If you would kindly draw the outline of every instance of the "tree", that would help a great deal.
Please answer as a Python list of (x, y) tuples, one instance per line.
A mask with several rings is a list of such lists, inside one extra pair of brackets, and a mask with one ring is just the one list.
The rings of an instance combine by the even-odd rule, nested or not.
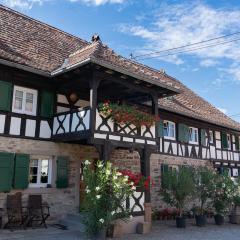
[(162, 199), (168, 204), (177, 208), (179, 212), (179, 216), (182, 217), (183, 210), (185, 206), (186, 200), (194, 193), (195, 187), (193, 179), (193, 173), (192, 169), (184, 167), (182, 167), (178, 171), (174, 170), (163, 173), (162, 178), (162, 182), (163, 182), (161, 191)]
[(208, 201), (213, 197), (214, 187), (214, 181), (216, 173), (212, 170), (207, 167), (198, 167), (195, 171), (194, 175), (195, 189), (195, 194), (194, 194), (198, 200), (200, 205), (200, 215), (204, 215), (204, 209)]

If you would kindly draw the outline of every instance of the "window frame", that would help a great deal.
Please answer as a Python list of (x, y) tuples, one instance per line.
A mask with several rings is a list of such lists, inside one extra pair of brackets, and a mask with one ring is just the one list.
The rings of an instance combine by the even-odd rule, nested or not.
[[(189, 139), (188, 137), (189, 141), (187, 141), (191, 144), (196, 144), (194, 145), (199, 144), (199, 129), (195, 127), (189, 127)], [(197, 130), (197, 141), (196, 142), (191, 140), (190, 138), (191, 134), (190, 133), (190, 129), (192, 129), (192, 133), (194, 130)]]
[[(29, 170), (29, 188), (46, 188), (48, 184), (51, 184), (52, 182), (52, 178), (53, 162), (53, 158), (49, 156), (41, 156), (43, 157), (37, 156), (32, 156), (30, 157)], [(48, 160), (48, 182), (46, 183), (42, 183), (40, 182), (41, 176), (41, 164), (43, 160)], [(38, 162), (37, 180), (37, 183), (30, 183), (30, 179), (31, 163), (32, 160), (37, 160)]]
[[(164, 120), (163, 123), (163, 135), (164, 139), (175, 140), (176, 140), (176, 123), (168, 120)], [(174, 137), (170, 136), (165, 136), (164, 132), (165, 133), (165, 131), (164, 131), (165, 127), (164, 124), (170, 124), (169, 123), (173, 125), (174, 127)], [(169, 129), (169, 125), (168, 125), (168, 129)]]
[(227, 150), (232, 150), (232, 143), (231, 134), (227, 134), (227, 143), (228, 145)]
[[(209, 130), (208, 134), (207, 139), (209, 143), (209, 144), (214, 145), (214, 131), (213, 130)], [(211, 136), (212, 133), (212, 142), (210, 137)]]
[[(37, 112), (37, 105), (38, 95), (38, 91), (35, 89), (28, 88), (15, 85), (14, 86), (13, 90), (12, 105), (12, 112), (34, 116), (36, 116)], [(16, 109), (15, 106), (16, 91), (18, 91), (23, 92), (22, 105), (22, 109)], [(33, 102), (32, 111), (26, 111), (26, 97), (27, 93), (29, 93), (33, 95)]]

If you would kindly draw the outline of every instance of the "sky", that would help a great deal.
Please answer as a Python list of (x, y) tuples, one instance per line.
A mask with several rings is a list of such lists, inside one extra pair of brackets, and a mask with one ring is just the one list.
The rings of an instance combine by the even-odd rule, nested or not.
[[(178, 79), (195, 92), (235, 120), (240, 121), (240, 33), (235, 35), (240, 31), (240, 0), (210, 0), (206, 1), (162, 0), (0, 0), (1, 3), (34, 18), (54, 26), (79, 37), (90, 41), (92, 35), (98, 32), (102, 41), (116, 52), (128, 58), (132, 55), (140, 62), (157, 69), (164, 69), (167, 74)], [(225, 36), (231, 34), (235, 34), (225, 38), (221, 38), (195, 46), (196, 43)], [(171, 51), (166, 50), (183, 46), (193, 44), (187, 48)], [(148, 56), (136, 57), (153, 52), (161, 52)]]

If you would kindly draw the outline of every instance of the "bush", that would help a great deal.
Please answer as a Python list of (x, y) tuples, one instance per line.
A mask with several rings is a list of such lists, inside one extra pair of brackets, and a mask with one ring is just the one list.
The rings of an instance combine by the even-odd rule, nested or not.
[(113, 220), (118, 219), (126, 220), (130, 215), (130, 213), (122, 207), (126, 202), (126, 198), (130, 196), (136, 188), (129, 181), (127, 176), (123, 176), (122, 173), (118, 172), (116, 168), (112, 167), (111, 162), (106, 162), (105, 165), (100, 161), (98, 161), (95, 170), (93, 168), (88, 160), (86, 160), (83, 174), (86, 185), (86, 195), (84, 200), (83, 211), (87, 214), (84, 222), (86, 226), (86, 232), (90, 235), (94, 235), (98, 233), (102, 230), (107, 228)]
[(223, 215), (225, 215), (230, 209), (233, 202), (236, 190), (236, 186), (231, 178), (226, 174), (222, 175), (216, 174), (214, 180), (214, 189), (212, 202), (215, 209), (216, 214)]

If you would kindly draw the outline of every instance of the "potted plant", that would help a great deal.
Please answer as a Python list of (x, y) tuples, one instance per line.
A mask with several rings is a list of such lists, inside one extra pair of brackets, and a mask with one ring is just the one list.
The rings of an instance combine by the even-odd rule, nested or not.
[(195, 185), (195, 195), (199, 203), (199, 207), (195, 208), (195, 215), (196, 225), (202, 227), (200, 226), (205, 226), (207, 221), (207, 217), (205, 213), (205, 209), (208, 202), (212, 197), (214, 189), (214, 182), (215, 174), (212, 170), (207, 167), (198, 167), (195, 171), (194, 177)]
[(224, 224), (224, 217), (229, 211), (232, 204), (235, 190), (235, 187), (233, 182), (231, 178), (226, 174), (221, 175), (217, 174), (216, 173), (214, 180), (214, 185), (213, 204), (214, 209), (216, 214), (214, 216), (215, 222), (218, 226)]
[(177, 172), (176, 170), (170, 171), (163, 173), (162, 178), (162, 184), (161, 193), (163, 201), (164, 201), (168, 204), (175, 207), (178, 211), (178, 215), (176, 218), (176, 226), (179, 228), (185, 228), (186, 226), (186, 220), (184, 216), (183, 215), (183, 210), (185, 206), (185, 204), (188, 198), (193, 194), (195, 186), (194, 184), (192, 170), (189, 168), (183, 167), (178, 170)]
[(94, 239), (105, 239), (106, 235), (106, 230), (114, 220), (119, 219), (125, 220), (130, 216), (130, 212), (124, 208), (120, 208), (125, 204), (127, 198), (132, 194), (135, 189), (135, 187), (130, 184), (127, 176), (124, 176), (114, 168), (110, 162), (107, 162), (104, 164), (100, 161), (97, 162), (95, 169), (94, 170), (87, 159), (83, 171), (84, 180), (86, 184), (86, 194), (83, 205), (83, 211), (85, 212), (86, 216), (84, 223), (86, 227), (86, 233)]
[(152, 127), (155, 123), (155, 122), (159, 121), (159, 117), (139, 110), (135, 107), (130, 106), (125, 104), (120, 105), (116, 103), (112, 103), (108, 100), (104, 102), (99, 104), (98, 107), (100, 115), (101, 115), (105, 118), (109, 118), (110, 119), (115, 123), (119, 125), (128, 125), (132, 124), (139, 128), (143, 126)]
[(235, 189), (233, 199), (233, 204), (231, 212), (229, 216), (230, 223), (235, 224), (240, 224), (240, 178), (239, 178), (234, 182), (235, 186)]

